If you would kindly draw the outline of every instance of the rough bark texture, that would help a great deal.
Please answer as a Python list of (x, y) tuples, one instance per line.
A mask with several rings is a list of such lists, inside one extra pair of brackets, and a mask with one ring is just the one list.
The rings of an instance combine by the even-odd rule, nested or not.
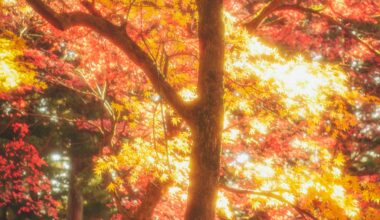
[(80, 185), (78, 179), (78, 172), (79, 172), (77, 160), (79, 160), (73, 157), (72, 156), (72, 161), (70, 174), (69, 183), (69, 195), (68, 202), (67, 219), (70, 220), (82, 220), (83, 218), (83, 197), (80, 189)]
[(215, 218), (215, 211), (219, 174), (220, 161), (221, 139), (221, 135), (223, 123), (223, 80), (224, 58), (224, 30), (222, 10), (223, 4), (223, 0), (198, 0), (199, 22), (200, 59), (198, 89), (199, 101), (195, 109), (195, 119), (192, 125), (193, 144), (191, 152), (190, 165), (191, 167), (187, 209), (185, 218), (188, 220), (210, 220)]

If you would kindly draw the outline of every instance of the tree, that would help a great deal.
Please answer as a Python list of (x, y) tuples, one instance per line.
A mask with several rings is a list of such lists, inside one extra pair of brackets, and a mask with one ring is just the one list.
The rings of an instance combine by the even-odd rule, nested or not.
[(2, 193), (2, 197), (0, 201), (0, 205), (2, 208), (2, 218), (8, 219), (8, 216), (16, 216), (19, 218), (30, 218), (45, 217), (49, 216), (53, 217), (57, 216), (56, 208), (57, 204), (50, 194), (50, 183), (43, 173), (41, 168), (47, 164), (39, 157), (38, 153), (33, 145), (27, 143), (23, 140), (28, 131), (27, 125), (19, 123), (14, 123), (12, 127), (14, 131), (19, 137), (6, 143), (0, 154), (0, 166), (2, 170), (1, 173), (0, 186)]
[(28, 1), (29, 4), (47, 20), (57, 28), (64, 30), (74, 26), (81, 25), (89, 27), (101, 34), (112, 42), (125, 52), (129, 58), (137, 64), (147, 75), (157, 91), (191, 126), (194, 140), (194, 147), (192, 148), (191, 159), (192, 168), (190, 176), (191, 182), (189, 193), (188, 210), (186, 216), (187, 219), (210, 219), (214, 218), (215, 203), (218, 184), (220, 154), (221, 134), (223, 114), (223, 66), (224, 58), (222, 8), (223, 3), (220, 1), (202, 1), (198, 2), (199, 17), (199, 36), (201, 48), (200, 52), (199, 89), (199, 100), (195, 103), (191, 105), (185, 104), (169, 84), (164, 80), (163, 76), (152, 60), (128, 35), (124, 30), (105, 19), (95, 15), (80, 13), (67, 14), (63, 16), (55, 12), (41, 1)]
[[(190, 181), (187, 205), (186, 219), (214, 219), (215, 209), (220, 175), (229, 180), (228, 176), (241, 171), (220, 170), (220, 161), (223, 126), (223, 121), (237, 123), (238, 129), (226, 131), (224, 142), (232, 146), (244, 146), (251, 144), (247, 138), (236, 145), (236, 135), (246, 136), (251, 132), (251, 139), (259, 140), (265, 137), (266, 142), (255, 145), (268, 147), (268, 152), (250, 152), (262, 160), (263, 156), (283, 149), (303, 133), (305, 141), (311, 146), (342, 136), (346, 134), (346, 130), (353, 127), (355, 123), (349, 108), (357, 100), (369, 102), (358, 93), (346, 91), (345, 79), (339, 68), (321, 64), (308, 65), (304, 57), (295, 58), (288, 64), (286, 59), (249, 36), (246, 31), (236, 28), (236, 23), (230, 21), (228, 17), (223, 21), (223, 1), (197, 1), (196, 5), (192, 2), (163, 1), (157, 2), (128, 2), (110, 1), (74, 3), (72, 8), (79, 11), (58, 13), (60, 6), (55, 4), (49, 5), (39, 0), (27, 0), (33, 9), (57, 29), (66, 30), (76, 26), (83, 26), (91, 29), (110, 41), (144, 72), (161, 98), (185, 121), (191, 130), (192, 144), (190, 156)], [(264, 7), (256, 1), (235, 1), (226, 5), (226, 9), (234, 13), (234, 17), (240, 18), (253, 12), (258, 8), (263, 8), (246, 26), (251, 30), (260, 34), (280, 37), (287, 36), (288, 20), (300, 19), (324, 30), (330, 29), (331, 25), (343, 29), (344, 38), (364, 47), (365, 53), (360, 55), (360, 59), (376, 56), (378, 52), (367, 41), (352, 33), (347, 24), (330, 15), (332, 7), (310, 2), (301, 3), (290, 1), (283, 2), (274, 0)], [(319, 36), (304, 29), (299, 30), (298, 24), (292, 27), (296, 37), (302, 41), (302, 47), (309, 49), (322, 44), (320, 50), (328, 59), (345, 60), (344, 56), (338, 57), (339, 51), (330, 52), (331, 44), (335, 42), (332, 36)], [(311, 72), (316, 75), (314, 88), (299, 93), (293, 88), (306, 82), (300, 80), (295, 83), (285, 79), (293, 76), (284, 71), (284, 77), (278, 80), (275, 76), (261, 74), (269, 71), (278, 72), (287, 66), (289, 73)], [(318, 208), (313, 211), (319, 215), (318, 209), (323, 211), (327, 204), (335, 204), (328, 199), (333, 191), (342, 191), (337, 184), (330, 190), (326, 190), (326, 203), (315, 204), (304, 198), (305, 204), (295, 205), (291, 199), (285, 201), (302, 214), (310, 217), (314, 216), (300, 207), (310, 208), (311, 204)], [(304, 150), (290, 150), (280, 157), (281, 167), (290, 166), (293, 173), (301, 172), (293, 168), (305, 157), (304, 161), (310, 161)], [(185, 88), (191, 81), (191, 74), (198, 74), (196, 98), (187, 102), (175, 91), (180, 88)], [(186, 44), (185, 49), (178, 49), (184, 45), (174, 43), (173, 28), (185, 39)], [(113, 151), (115, 155), (132, 154), (140, 149), (133, 149), (126, 143), (121, 152)], [(195, 50), (199, 70), (192, 62), (194, 58), (189, 58), (190, 64), (184, 64), (184, 56), (192, 57)], [(164, 135), (171, 134), (167, 131), (177, 123), (165, 123), (162, 115)], [(268, 164), (253, 164), (281, 176), (281, 170), (270, 170)], [(179, 80), (180, 73), (175, 72), (185, 66), (187, 75), (186, 80)], [(294, 38), (286, 38), (283, 47), (295, 46)], [(115, 103), (110, 109), (117, 113), (123, 110)], [(272, 136), (265, 134), (269, 124), (274, 127), (271, 131)], [(232, 189), (226, 185), (225, 189), (241, 193), (250, 191)], [(228, 24), (226, 42), (224, 38), (224, 23)], [(347, 203), (352, 200), (339, 200), (337, 207), (343, 209), (339, 202)], [(315, 155), (330, 155), (324, 151), (316, 151)], [(332, 90), (325, 90), (319, 85), (332, 86)], [(256, 114), (261, 114), (257, 121), (250, 121)], [(238, 161), (248, 161), (243, 153)], [(320, 90), (325, 96), (316, 96), (315, 93)], [(270, 197), (278, 198), (278, 194), (265, 194)], [(166, 31), (173, 36), (161, 36)], [(228, 54), (224, 56), (224, 47), (228, 48)], [(257, 130), (249, 131), (247, 124)], [(331, 174), (328, 169), (324, 169), (325, 175)], [(256, 74), (250, 74), (250, 70), (255, 68)], [(275, 113), (264, 113), (263, 108), (270, 111)], [(368, 35), (369, 41), (377, 40)], [(233, 10), (242, 7), (248, 10)], [(340, 99), (332, 103), (331, 98)], [(114, 13), (119, 6), (120, 13)], [(350, 57), (355, 57), (355, 49)], [(226, 116), (235, 120), (225, 120)], [(326, 158), (325, 165), (331, 162)], [(333, 77), (325, 79), (330, 73)], [(161, 33), (154, 32), (156, 27)], [(328, 114), (328, 110), (337, 114)], [(292, 156), (298, 160), (291, 161)], [(321, 175), (317, 172), (311, 176)], [(339, 158), (337, 165), (342, 164)], [(373, 15), (375, 9), (368, 14)], [(351, 121), (348, 125), (343, 121)], [(242, 77), (244, 70), (247, 75)], [(271, 91), (265, 91), (270, 86)], [(273, 41), (280, 40), (273, 37)], [(261, 100), (256, 96), (263, 96)], [(83, 52), (89, 49), (84, 47)], [(323, 121), (322, 127), (318, 124)], [(250, 98), (255, 101), (248, 102)], [(317, 100), (310, 103), (313, 98)]]
[(18, 122), (20, 115), (16, 114), (10, 113), (10, 106), (3, 106), (3, 100), (7, 100), (15, 105), (25, 107), (25, 102), (13, 98), (9, 93), (24, 95), (34, 84), (34, 89), (44, 86), (35, 79), (35, 72), (30, 68), (32, 64), (22, 59), (25, 44), (23, 40), (14, 35), (10, 32), (5, 31), (0, 39), (1, 43), (0, 52), (2, 58), (1, 65), (1, 78), (0, 95), (2, 98), (2, 109), (4, 109), (0, 117), (2, 119), (0, 132), (1, 136), (0, 165), (1, 169), (0, 178), (0, 187), (2, 196), (0, 200), (1, 219), (16, 218), (41, 218), (56, 217), (57, 213), (56, 208), (58, 204), (51, 196), (51, 189), (50, 182), (44, 174), (43, 169), (47, 164), (40, 156), (35, 147), (25, 139), (29, 132), (28, 124)]

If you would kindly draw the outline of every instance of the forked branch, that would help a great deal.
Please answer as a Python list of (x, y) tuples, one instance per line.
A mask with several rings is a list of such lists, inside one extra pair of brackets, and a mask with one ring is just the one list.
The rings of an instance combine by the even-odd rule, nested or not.
[(56, 28), (63, 31), (75, 26), (82, 26), (87, 27), (103, 36), (124, 52), (129, 58), (133, 62), (142, 69), (150, 80), (156, 92), (176, 110), (180, 116), (182, 116), (187, 122), (191, 121), (191, 114), (189, 105), (183, 101), (183, 99), (179, 96), (171, 85), (166, 81), (154, 62), (145, 51), (134, 42), (122, 27), (115, 25), (103, 17), (99, 14), (95, 15), (82, 12), (79, 11), (67, 13), (57, 13), (50, 7), (41, 0), (26, 0), (31, 7), (46, 20)]

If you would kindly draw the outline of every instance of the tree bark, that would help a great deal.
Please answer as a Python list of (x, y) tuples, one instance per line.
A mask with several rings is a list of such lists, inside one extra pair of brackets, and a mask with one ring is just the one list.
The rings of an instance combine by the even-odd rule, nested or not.
[(80, 185), (78, 177), (79, 173), (78, 160), (79, 159), (72, 156), (71, 171), (70, 170), (69, 185), (69, 196), (68, 200), (67, 219), (70, 220), (82, 220), (83, 218), (83, 196), (80, 187)]
[(224, 60), (224, 39), (223, 8), (223, 0), (197, 0), (199, 19), (200, 63), (199, 69), (198, 86), (199, 103), (195, 107), (194, 112), (195, 118), (192, 124), (192, 129), (193, 145), (191, 150), (190, 163), (190, 182), (185, 220), (211, 220), (215, 218), (215, 210), (217, 195), (220, 164), (221, 138), (223, 123), (223, 82)]
[(141, 200), (141, 204), (140, 206), (134, 215), (131, 219), (138, 220), (151, 220), (153, 216), (154, 210), (157, 205), (161, 199), (161, 198), (168, 189), (171, 184), (171, 182), (166, 182), (164, 183), (159, 180), (155, 180), (157, 181), (152, 181), (147, 187), (147, 188), (146, 192), (144, 196)]
[(5, 206), (6, 207), (1, 207), (0, 210), (0, 219), (3, 220), (7, 220), (7, 207)]
[(220, 158), (220, 131), (219, 126), (215, 123), (210, 122), (210, 118), (204, 118), (205, 120), (202, 124), (201, 120), (197, 129), (193, 129), (194, 146), (191, 153), (191, 157), (190, 185), (188, 194), (187, 207), (185, 219), (190, 220), (203, 220), (214, 219), (219, 176)]

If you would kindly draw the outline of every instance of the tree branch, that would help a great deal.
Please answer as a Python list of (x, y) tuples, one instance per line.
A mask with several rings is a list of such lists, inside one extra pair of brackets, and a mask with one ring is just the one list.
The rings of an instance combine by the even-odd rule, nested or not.
[(370, 44), (366, 42), (355, 34), (354, 35), (353, 30), (352, 30), (330, 16), (322, 13), (316, 10), (311, 9), (296, 5), (283, 5), (279, 7), (278, 6), (277, 10), (295, 10), (300, 12), (304, 12), (313, 14), (325, 19), (335, 25), (339, 26), (343, 30), (351, 37), (363, 45), (370, 51), (374, 53), (374, 54), (378, 56), (380, 55), (380, 51), (373, 48)]
[(129, 36), (123, 28), (115, 25), (103, 17), (97, 16), (77, 11), (78, 12), (62, 13), (57, 13), (41, 0), (27, 0), (27, 2), (35, 11), (56, 28), (63, 31), (75, 26), (83, 26), (89, 28), (103, 36), (119, 48), (127, 55), (129, 59), (142, 69), (150, 80), (158, 94), (174, 108), (187, 122), (191, 122), (192, 117), (190, 109), (190, 105), (184, 102), (182, 98), (178, 95), (174, 89), (164, 78), (154, 62), (145, 51), (136, 44)]
[(374, 48), (368, 43), (353, 33), (353, 30), (352, 30), (330, 16), (322, 13), (319, 11), (304, 7), (297, 4), (291, 5), (281, 5), (281, 0), (272, 0), (269, 4), (262, 9), (251, 21), (245, 24), (245, 26), (249, 32), (254, 32), (266, 17), (270, 14), (276, 11), (285, 10), (294, 10), (300, 12), (306, 13), (310, 13), (321, 17), (327, 20), (333, 24), (339, 26), (343, 30), (351, 37), (366, 47), (371, 52), (378, 56), (380, 55), (380, 51)]
[(95, 2), (91, 3), (87, 1), (82, 1), (81, 3), (88, 11), (90, 13), (95, 16), (99, 16), (100, 18), (101, 14), (95, 7), (94, 3)]
[(245, 24), (245, 25), (249, 32), (254, 32), (257, 28), (263, 22), (266, 17), (278, 8), (281, 2), (281, 0), (273, 0), (261, 9), (251, 21)]
[(272, 198), (287, 204), (289, 205), (299, 213), (305, 218), (305, 215), (314, 220), (317, 220), (317, 218), (313, 216), (310, 212), (299, 207), (286, 200), (280, 196), (275, 194), (271, 192), (256, 191), (252, 190), (236, 188), (228, 186), (224, 184), (220, 183), (219, 186), (219, 188), (221, 188), (227, 191), (237, 194), (252, 194)]

